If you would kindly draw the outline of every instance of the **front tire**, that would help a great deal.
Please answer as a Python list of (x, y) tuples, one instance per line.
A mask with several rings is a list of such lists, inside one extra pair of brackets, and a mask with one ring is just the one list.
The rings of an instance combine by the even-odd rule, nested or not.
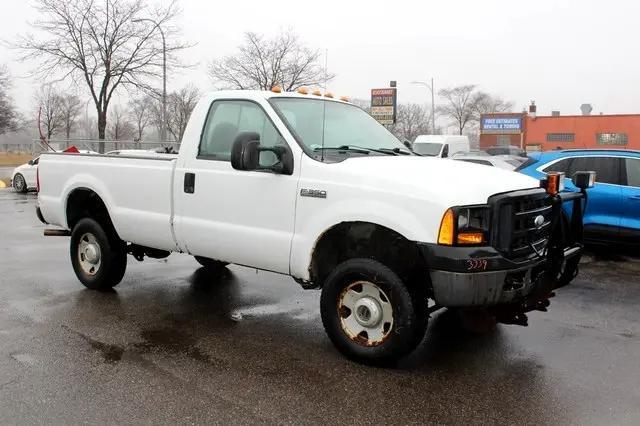
[(23, 175), (19, 173), (18, 173), (14, 176), (13, 181), (13, 187), (16, 192), (21, 193), (26, 193), (28, 189), (26, 182)]
[(117, 285), (122, 279), (126, 270), (127, 260), (126, 245), (115, 235), (109, 235), (100, 223), (90, 218), (84, 218), (77, 222), (73, 229), (70, 241), (70, 255), (72, 264), (77, 277), (83, 285), (92, 290), (106, 291)]
[(345, 261), (336, 267), (326, 280), (323, 286), (321, 298), (321, 314), (324, 327), (330, 339), (339, 351), (350, 359), (367, 364), (380, 365), (387, 365), (410, 353), (420, 342), (425, 333), (426, 323), (426, 301), (416, 296), (420, 292), (411, 292), (396, 273), (381, 263), (372, 259), (357, 258)]

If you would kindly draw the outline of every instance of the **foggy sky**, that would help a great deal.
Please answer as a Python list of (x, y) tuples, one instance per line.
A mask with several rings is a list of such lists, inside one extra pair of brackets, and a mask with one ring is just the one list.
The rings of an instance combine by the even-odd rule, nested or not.
[[(367, 99), (371, 88), (387, 86), (389, 80), (398, 80), (399, 102), (427, 103), (429, 99), (426, 88), (409, 84), (413, 80), (435, 79), (436, 89), (463, 84), (477, 84), (484, 90), (514, 102), (515, 110), (520, 110), (535, 98), (539, 114), (550, 114), (550, 110), (560, 110), (562, 114), (579, 114), (580, 103), (593, 103), (593, 113), (640, 113), (636, 99), (640, 98), (638, 43), (637, 31), (640, 3), (626, 0), (592, 1), (547, 0), (531, 1), (474, 0), (462, 1), (322, 1), (309, 8), (306, 2), (287, 0), (262, 2), (181, 0), (182, 14), (179, 21), (185, 39), (198, 44), (182, 55), (187, 61), (199, 63), (194, 69), (169, 77), (169, 91), (191, 82), (204, 91), (213, 89), (205, 72), (210, 59), (231, 53), (242, 39), (243, 32), (249, 30), (269, 35), (284, 29), (293, 29), (306, 45), (328, 51), (329, 70), (338, 75), (328, 88), (335, 94)], [(3, 0), (0, 16), (0, 40), (14, 41), (16, 34), (31, 31), (27, 21), (37, 18), (29, 3)], [(26, 78), (15, 78), (13, 94), (22, 111), (33, 109), (32, 93), (36, 83)], [(0, 49), (0, 63), (5, 63), (14, 77), (24, 76), (35, 64), (18, 62), (16, 52), (3, 45)]]

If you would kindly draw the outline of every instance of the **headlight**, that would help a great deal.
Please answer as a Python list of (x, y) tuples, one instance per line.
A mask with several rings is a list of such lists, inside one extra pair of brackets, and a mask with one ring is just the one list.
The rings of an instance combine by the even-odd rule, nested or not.
[(444, 215), (439, 230), (438, 243), (444, 245), (478, 245), (486, 243), (489, 229), (489, 223), (490, 215), (488, 206), (463, 206), (461, 207), (454, 207), (447, 210)]

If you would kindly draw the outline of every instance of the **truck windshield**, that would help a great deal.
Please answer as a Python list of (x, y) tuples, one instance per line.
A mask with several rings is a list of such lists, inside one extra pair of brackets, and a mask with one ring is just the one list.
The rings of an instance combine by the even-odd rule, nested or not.
[(426, 156), (439, 156), (442, 148), (442, 143), (414, 143), (413, 148), (414, 152)]
[(386, 155), (409, 154), (409, 150), (392, 134), (362, 109), (346, 103), (316, 99), (292, 98), (276, 98), (269, 100), (300, 142), (309, 150), (318, 153), (317, 158), (328, 154), (333, 155)]

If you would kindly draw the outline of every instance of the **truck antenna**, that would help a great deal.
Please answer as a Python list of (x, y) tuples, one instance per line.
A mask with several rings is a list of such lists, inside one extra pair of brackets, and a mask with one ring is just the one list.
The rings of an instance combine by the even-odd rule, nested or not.
[[(324, 162), (324, 150), (325, 130), (326, 108), (326, 100), (323, 100), (322, 103), (323, 106), (322, 123), (321, 150), (321, 161)], [(325, 48), (325, 52), (324, 75), (323, 90), (325, 95), (327, 92), (327, 72), (328, 54), (328, 50), (329, 49)]]

